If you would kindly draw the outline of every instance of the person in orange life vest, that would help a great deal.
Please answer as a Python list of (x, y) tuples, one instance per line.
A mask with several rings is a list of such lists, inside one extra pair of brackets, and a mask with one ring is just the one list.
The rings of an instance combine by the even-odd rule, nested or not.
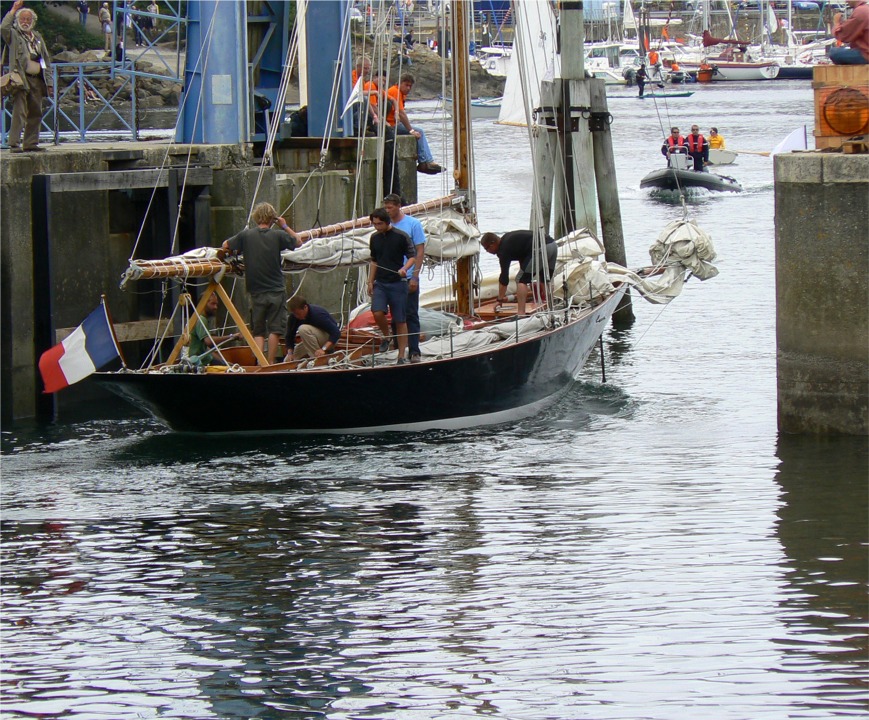
[(699, 133), (699, 127), (696, 125), (692, 125), (691, 132), (685, 139), (685, 144), (688, 150), (688, 153), (694, 161), (694, 171), (705, 171), (705, 165), (708, 164), (709, 156), (709, 145), (704, 136)]
[(835, 13), (833, 33), (837, 41), (850, 44), (849, 48), (841, 47), (831, 49), (829, 56), (833, 64), (848, 65), (854, 65), (869, 64), (869, 7), (865, 0), (847, 0), (847, 3), (852, 10), (850, 18), (842, 23), (842, 13)]
[(366, 109), (363, 105), (362, 112), (363, 116), (360, 120), (363, 125), (367, 125), (369, 129), (376, 128), (380, 120), (381, 112), (384, 108), (386, 95), (379, 89), (378, 81), (379, 77), (372, 74), (372, 65), (369, 56), (360, 56), (357, 60), (355, 68), (352, 73), (351, 77), (354, 87), (361, 78), (362, 83), (361, 88), (362, 96), (368, 99), (370, 106)]
[(358, 124), (360, 134), (377, 135), (382, 129), (384, 140), (383, 186), (386, 192), (401, 195), (400, 178), (397, 166), (395, 131), (388, 123), (384, 122), (388, 103), (387, 94), (379, 89), (378, 76), (372, 76), (371, 60), (366, 56), (361, 56), (356, 63), (355, 79), (362, 82), (362, 96), (370, 102), (360, 105)]
[(667, 158), (669, 167), (670, 163), (670, 155), (677, 153), (686, 153), (687, 149), (685, 146), (685, 138), (679, 134), (679, 129), (675, 126), (671, 128), (671, 135), (667, 137), (662, 145), (661, 150), (662, 154)]
[(648, 78), (649, 82), (655, 82), (660, 88), (664, 87), (662, 74), (661, 70), (662, 66), (660, 60), (659, 53), (653, 49), (648, 56), (649, 63)]
[(413, 135), (417, 141), (417, 157), (418, 161), (417, 170), (422, 173), (429, 174), (437, 174), (443, 171), (443, 167), (434, 162), (434, 158), (423, 130), (412, 126), (404, 108), (406, 98), (414, 85), (414, 77), (409, 74), (402, 75), (398, 84), (391, 86), (387, 92), (387, 97), (393, 102), (387, 113), (387, 123), (395, 129), (398, 135)]

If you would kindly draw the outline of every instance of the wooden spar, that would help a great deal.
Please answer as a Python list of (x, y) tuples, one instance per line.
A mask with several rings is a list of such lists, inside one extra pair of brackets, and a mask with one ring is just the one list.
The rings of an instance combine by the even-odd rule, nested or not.
[[(298, 232), (299, 236), (305, 241), (337, 235), (355, 229), (369, 227), (371, 223), (369, 217), (363, 217), (314, 229)], [(415, 204), (404, 206), (402, 209), (405, 214), (412, 215), (428, 212), (432, 210), (438, 210), (449, 207), (457, 201), (457, 197), (454, 193), (446, 196)]]
[[(176, 257), (158, 260), (132, 260), (126, 275), (127, 279), (136, 280), (159, 279), (173, 277), (212, 277), (224, 272), (230, 274), (241, 274), (241, 266), (225, 262), (217, 258), (198, 258)], [(367, 217), (300, 232), (303, 242), (338, 235), (351, 230), (370, 226), (370, 219)], [(403, 207), (405, 214), (412, 215), (439, 210), (451, 206), (460, 201), (454, 193), (453, 194)]]
[[(190, 315), (185, 329), (181, 336), (176, 343), (167, 360), (165, 365), (171, 365), (175, 364), (182, 351), (183, 346), (189, 342), (189, 336), (199, 317), (203, 313), (208, 300), (213, 292), (214, 292), (212, 283), (203, 294), (199, 301), (194, 313)], [(179, 299), (179, 304), (191, 303), (192, 299), (189, 293), (183, 293)]]
[(211, 259), (201, 259), (170, 258), (161, 260), (132, 260), (128, 271), (132, 279), (138, 280), (149, 279), (157, 279), (171, 277), (210, 277), (216, 275), (222, 271), (233, 273), (236, 269), (231, 265), (217, 258)]
[(213, 289), (218, 295), (226, 307), (243, 337), (254, 354), (259, 364), (264, 367), (270, 365), (262, 351), (262, 349), (258, 346), (245, 321), (235, 306), (223, 287), (219, 284), (211, 283), (209, 289)]
[[(476, 204), (474, 193), (470, 100), (471, 89), (468, 26), (473, 4), (472, 0), (456, 0), (453, 4), (451, 35), (454, 139), (454, 164), (455, 194), (466, 198), (471, 222), (477, 220), (474, 216)], [(456, 310), (459, 315), (470, 315), (472, 310), (472, 257), (463, 257), (456, 262)]]

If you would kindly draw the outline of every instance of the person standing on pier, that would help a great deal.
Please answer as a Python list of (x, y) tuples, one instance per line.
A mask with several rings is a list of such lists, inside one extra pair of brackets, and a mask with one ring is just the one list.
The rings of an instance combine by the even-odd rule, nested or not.
[(223, 252), (243, 253), (247, 291), (251, 296), (252, 331), (258, 348), (262, 351), (268, 334), (268, 363), (273, 364), (277, 355), (279, 344), (287, 323), (286, 284), (281, 267), (281, 251), (294, 249), (301, 245), (301, 239), (269, 203), (260, 203), (253, 209), (252, 218), (257, 227), (246, 229), (221, 244)]
[(101, 30), (105, 39), (105, 53), (107, 54), (111, 52), (111, 42), (112, 34), (111, 13), (108, 2), (104, 2), (99, 9), (98, 18), (101, 26)]
[[(38, 152), (44, 150), (38, 145), (42, 113), (42, 99), (50, 92), (51, 62), (48, 50), (41, 35), (34, 30), (37, 19), (36, 13), (27, 8), (23, 8), (23, 0), (16, 0), (0, 24), (0, 35), (10, 51), (9, 62), (11, 72), (16, 70), (23, 82), (22, 86), (13, 92), (13, 107), (7, 142), (12, 152)], [(22, 130), (23, 134), (23, 151), (22, 146)]]
[(78, 10), (79, 16), (80, 24), (82, 28), (86, 28), (88, 13), (89, 15), (89, 6), (87, 0), (79, 0), (76, 4), (77, 12)]
[(835, 13), (834, 18), (834, 26), (833, 33), (837, 41), (844, 43), (849, 43), (850, 47), (838, 47), (831, 50), (829, 56), (833, 64), (848, 65), (860, 65), (869, 64), (869, 6), (865, 0), (847, 0), (847, 3), (852, 10), (850, 18), (843, 22), (841, 13)]

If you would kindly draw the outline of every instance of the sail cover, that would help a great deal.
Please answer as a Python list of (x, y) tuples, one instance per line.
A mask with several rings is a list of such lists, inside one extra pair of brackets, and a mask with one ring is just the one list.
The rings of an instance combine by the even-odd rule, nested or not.
[[(282, 267), (285, 272), (301, 272), (308, 269), (325, 270), (366, 265), (370, 261), (369, 242), (374, 228), (367, 226), (348, 229), (336, 235), (316, 238), (303, 244), (299, 249), (282, 252)], [(427, 239), (425, 248), (427, 261), (437, 264), (475, 255), (479, 252), (479, 230), (467, 221), (461, 213), (450, 207), (433, 213), (417, 216), (423, 226)], [(236, 265), (223, 262), (218, 258), (218, 248), (205, 247), (160, 260), (132, 260), (122, 279), (122, 288), (128, 281), (172, 277), (197, 277), (222, 276), (224, 272), (233, 273), (238, 271)]]

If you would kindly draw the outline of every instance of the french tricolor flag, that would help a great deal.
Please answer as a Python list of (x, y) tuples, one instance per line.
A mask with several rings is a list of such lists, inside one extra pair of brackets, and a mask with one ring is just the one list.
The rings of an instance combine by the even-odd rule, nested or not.
[(112, 360), (121, 355), (111, 326), (106, 307), (103, 302), (68, 336), (59, 344), (44, 352), (40, 358), (38, 365), (44, 384), (44, 392), (50, 393), (56, 392), (87, 377)]

